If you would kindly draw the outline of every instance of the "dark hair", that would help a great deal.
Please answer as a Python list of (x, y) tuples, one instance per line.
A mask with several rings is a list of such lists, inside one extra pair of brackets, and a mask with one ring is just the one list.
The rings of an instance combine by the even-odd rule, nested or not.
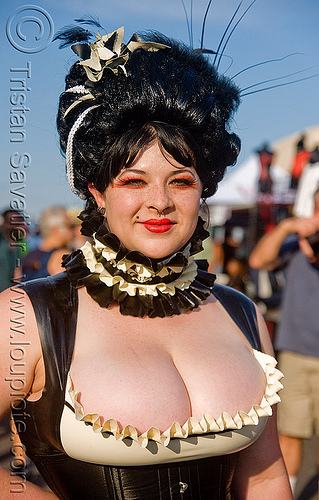
[[(240, 150), (240, 139), (227, 131), (228, 123), (239, 103), (239, 89), (227, 78), (218, 74), (215, 68), (202, 53), (193, 50), (183, 44), (153, 31), (143, 36), (144, 40), (165, 44), (171, 48), (150, 52), (140, 49), (131, 54), (125, 67), (127, 75), (120, 71), (117, 75), (108, 69), (104, 70), (101, 80), (95, 83), (88, 81), (84, 67), (77, 63), (73, 65), (66, 79), (66, 92), (61, 94), (57, 121), (62, 152), (66, 152), (69, 133), (77, 118), (87, 109), (91, 107), (74, 135), (72, 158), (75, 188), (89, 198), (88, 183), (92, 182), (101, 193), (123, 167), (129, 165), (145, 145), (157, 138), (161, 147), (182, 165), (194, 165), (203, 183), (203, 198), (215, 193), (218, 183), (223, 177), (226, 167), (235, 163)], [(82, 101), (69, 110), (70, 106), (79, 99), (78, 86), (85, 86), (95, 98)]]

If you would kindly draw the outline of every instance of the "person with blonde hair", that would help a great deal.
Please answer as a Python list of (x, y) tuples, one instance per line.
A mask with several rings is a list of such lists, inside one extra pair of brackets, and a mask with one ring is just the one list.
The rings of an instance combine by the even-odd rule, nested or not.
[(65, 208), (60, 206), (52, 206), (44, 210), (41, 215), (38, 222), (39, 232), (42, 239), (38, 247), (28, 253), (22, 261), (20, 270), (22, 275), (21, 281), (27, 281), (56, 274), (62, 271), (62, 258), (64, 254), (68, 253), (72, 250), (73, 230), (73, 224)]

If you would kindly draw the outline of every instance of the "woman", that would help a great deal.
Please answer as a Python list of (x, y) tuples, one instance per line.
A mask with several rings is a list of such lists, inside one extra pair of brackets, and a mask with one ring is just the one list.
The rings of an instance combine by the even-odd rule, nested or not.
[[(238, 137), (226, 131), (227, 124), (239, 101), (239, 91), (230, 81), (219, 75), (203, 55), (159, 34), (150, 34), (142, 41), (134, 36), (126, 47), (121, 44), (123, 33), (121, 29), (90, 44), (76, 44), (72, 49), (83, 58), (72, 67), (60, 100), (58, 123), (62, 150), (66, 153), (67, 173), (72, 190), (87, 200), (87, 209), (81, 214), (84, 234), (93, 238), (78, 251), (65, 258), (66, 273), (25, 285), (26, 329), (24, 339), (28, 348), (25, 379), (26, 398), (11, 405), (22, 442), (57, 498), (120, 499), (260, 499), (265, 498), (292, 499), (278, 445), (275, 419), (270, 406), (277, 401), (281, 374), (276, 370), (270, 341), (262, 319), (250, 301), (236, 291), (215, 285), (213, 276), (198, 268), (192, 256), (201, 249), (201, 240), (208, 236), (199, 214), (202, 199), (214, 193), (227, 165), (235, 163), (240, 145)], [(3, 368), (2, 409), (8, 411), (10, 404), (10, 386), (4, 379), (10, 369), (9, 347), (0, 360)], [(4, 296), (3, 315), (6, 327), (11, 318)], [(37, 491), (38, 499), (54, 494)], [(61, 39), (68, 39), (70, 32), (60, 34)]]

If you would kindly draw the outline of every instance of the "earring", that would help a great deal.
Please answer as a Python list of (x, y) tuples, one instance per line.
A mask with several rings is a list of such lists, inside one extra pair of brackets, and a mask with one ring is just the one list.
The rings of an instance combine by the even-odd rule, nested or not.
[(97, 210), (99, 214), (104, 215), (105, 213), (105, 207), (101, 206), (102, 207), (98, 207)]

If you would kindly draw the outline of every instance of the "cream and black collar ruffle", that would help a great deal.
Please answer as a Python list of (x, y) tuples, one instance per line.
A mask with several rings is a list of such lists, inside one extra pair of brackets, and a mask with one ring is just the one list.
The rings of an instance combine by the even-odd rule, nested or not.
[(82, 233), (93, 238), (80, 249), (65, 257), (63, 263), (72, 284), (77, 287), (84, 285), (92, 298), (102, 307), (107, 307), (114, 301), (118, 301), (121, 314), (142, 317), (146, 315), (150, 317), (163, 317), (186, 312), (200, 305), (210, 294), (216, 277), (199, 268), (192, 255), (202, 249), (201, 243), (208, 235), (201, 217), (191, 239), (185, 247), (170, 257), (162, 260), (153, 260), (138, 252), (125, 249), (118, 238), (108, 230), (105, 219), (97, 211), (93, 211), (89, 216), (82, 212), (81, 216), (83, 220)]

